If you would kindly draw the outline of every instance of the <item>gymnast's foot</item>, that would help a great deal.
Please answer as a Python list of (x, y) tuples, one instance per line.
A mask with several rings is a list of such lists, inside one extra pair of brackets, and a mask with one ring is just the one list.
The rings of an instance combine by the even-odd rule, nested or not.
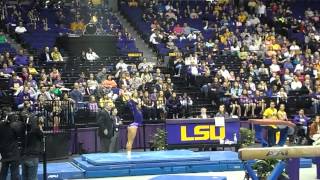
[(130, 161), (131, 157), (131, 151), (127, 151), (127, 157)]

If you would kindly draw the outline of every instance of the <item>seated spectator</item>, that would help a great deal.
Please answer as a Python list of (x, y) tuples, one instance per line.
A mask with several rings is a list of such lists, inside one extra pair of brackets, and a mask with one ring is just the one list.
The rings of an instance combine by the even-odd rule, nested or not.
[(61, 75), (58, 69), (54, 67), (53, 66), (52, 71), (50, 74), (50, 80), (53, 81), (57, 79), (59, 78), (57, 77), (61, 77)]
[(139, 62), (138, 69), (141, 73), (142, 72), (146, 70), (146, 69), (150, 67), (150, 64), (148, 63), (146, 58), (143, 58), (142, 62), (140, 64)]
[(188, 118), (190, 116), (190, 112), (193, 105), (193, 101), (190, 96), (187, 95), (187, 93), (183, 93), (183, 96), (180, 96), (179, 100), (180, 99), (181, 108), (182, 110), (181, 109), (182, 118)]
[(7, 78), (11, 77), (14, 72), (14, 70), (12, 68), (8, 67), (7, 63), (3, 63), (2, 69), (0, 69), (0, 76), (3, 77)]
[(156, 101), (157, 117), (159, 119), (164, 120), (166, 116), (167, 111), (166, 110), (166, 99), (164, 95), (164, 92), (163, 91), (159, 91), (158, 95), (156, 97)]
[(32, 75), (38, 75), (38, 72), (35, 67), (34, 67), (32, 62), (30, 62), (28, 66), (28, 73)]
[(106, 68), (102, 68), (101, 71), (98, 72), (96, 77), (98, 82), (100, 83), (106, 78), (107, 74), (107, 69)]
[(111, 75), (109, 75), (108, 74), (107, 79), (105, 79), (102, 83), (102, 85), (106, 88), (116, 88), (117, 87), (117, 83), (113, 80)]
[(102, 98), (100, 98), (99, 103), (99, 107), (102, 108), (106, 106), (106, 105), (111, 108), (114, 108), (115, 106), (114, 102), (113, 102), (112, 98), (110, 98), (108, 94), (104, 94)]
[(90, 47), (88, 50), (88, 52), (86, 52), (86, 58), (88, 61), (92, 61), (96, 60), (100, 58)]
[(123, 60), (122, 58), (116, 65), (116, 70), (122, 69), (122, 71), (128, 71), (128, 64), (126, 64)]
[(3, 32), (3, 31), (0, 30), (0, 44), (6, 43), (7, 41), (7, 40)]
[(166, 106), (169, 112), (168, 113), (172, 114), (172, 118), (174, 119), (178, 119), (179, 117), (180, 112), (181, 114), (181, 106), (179, 98), (177, 97), (175, 92), (173, 92), (170, 98), (167, 100), (166, 105)]
[(15, 33), (19, 34), (23, 34), (28, 31), (27, 30), (23, 25), (23, 22), (19, 22), (19, 24), (15, 29)]
[(241, 107), (239, 103), (239, 99), (242, 94), (243, 89), (240, 86), (238, 82), (234, 82), (233, 85), (230, 90), (231, 100), (230, 99), (231, 103), (230, 105), (231, 111), (231, 116), (234, 116), (232, 115), (237, 114), (238, 117), (241, 117)]
[(64, 85), (63, 79), (62, 81), (61, 76), (59, 76), (55, 81), (54, 79), (53, 85), (54, 85), (58, 88), (62, 90), (62, 88), (66, 87)]
[(96, 101), (95, 96), (91, 95), (89, 98), (88, 108), (90, 112), (97, 113), (99, 110), (98, 105)]
[(215, 116), (216, 117), (224, 117), (225, 119), (230, 117), (229, 116), (228, 112), (226, 112), (225, 107), (224, 105), (220, 105), (218, 111)]
[(279, 65), (278, 64), (276, 59), (272, 59), (272, 63), (269, 68), (270, 68), (270, 72), (273, 73), (277, 73), (281, 71), (279, 70), (281, 70)]
[(70, 93), (70, 97), (76, 102), (74, 103), (79, 103), (83, 102), (83, 95), (81, 91), (80, 90), (79, 83), (74, 83), (74, 87), (72, 91)]
[(250, 97), (249, 97), (247, 89), (245, 89), (242, 91), (242, 95), (240, 97), (240, 104), (244, 109), (244, 117), (248, 117), (248, 114), (251, 109), (251, 117), (254, 117), (255, 115), (254, 110), (255, 112), (255, 105)]
[(51, 62), (53, 60), (51, 55), (49, 47), (45, 47), (43, 52), (42, 52), (40, 56), (40, 60), (44, 62)]
[(9, 82), (9, 86), (10, 88), (13, 92), (15, 96), (18, 94), (23, 86), (23, 81), (14, 73), (10, 79)]
[(62, 56), (57, 47), (54, 47), (52, 52), (51, 53), (52, 61), (57, 62), (59, 62), (64, 61)]
[(24, 82), (27, 83), (29, 85), (30, 83), (30, 88), (35, 89), (33, 90), (38, 90), (38, 87), (36, 79), (35, 81), (32, 75), (30, 73), (26, 81)]
[(208, 116), (207, 113), (207, 109), (203, 107), (200, 109), (200, 116), (199, 114), (198, 118), (205, 119), (210, 118), (209, 114)]
[(14, 57), (14, 61), (15, 65), (20, 66), (24, 66), (28, 65), (29, 61), (28, 62), (28, 58), (25, 54), (24, 56), (24, 50), (22, 49), (20, 49), (18, 54)]
[(305, 115), (303, 109), (300, 109), (298, 115), (295, 115), (293, 119), (293, 122), (297, 125), (296, 128), (296, 134), (298, 137), (298, 142), (296, 143), (301, 144), (303, 142), (304, 138), (308, 138), (306, 136), (307, 134), (308, 124), (310, 120), (310, 118)]
[(97, 80), (94, 79), (94, 74), (92, 73), (90, 73), (89, 78), (87, 81), (87, 86), (89, 90), (90, 94), (93, 94), (97, 88), (98, 84)]
[(77, 83), (82, 84), (86, 84), (86, 74), (83, 72), (82, 71), (79, 75), (79, 79), (76, 80)]
[(314, 141), (313, 145), (319, 145), (320, 143), (320, 117), (318, 114), (315, 118), (314, 122), (310, 125), (310, 130), (309, 134), (310, 138)]
[(291, 90), (292, 90), (296, 91), (301, 89), (302, 88), (302, 84), (300, 80), (299, 81), (298, 76), (294, 76), (294, 79), (291, 83)]
[(148, 91), (144, 91), (142, 98), (142, 109), (145, 121), (146, 120), (152, 120), (156, 119), (156, 110), (155, 103), (150, 97)]

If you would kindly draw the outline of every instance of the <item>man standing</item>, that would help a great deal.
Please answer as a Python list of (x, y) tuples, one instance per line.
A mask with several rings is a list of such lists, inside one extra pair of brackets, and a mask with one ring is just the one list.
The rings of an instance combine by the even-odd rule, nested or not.
[(113, 128), (112, 130), (113, 124), (112, 119), (110, 114), (111, 108), (107, 105), (109, 104), (105, 104), (102, 110), (98, 113), (97, 118), (97, 122), (99, 127), (98, 134), (100, 138), (100, 140), (102, 152), (109, 152), (110, 145), (112, 136), (113, 136)]
[(109, 152), (114, 153), (118, 152), (119, 150), (119, 127), (122, 122), (119, 116), (117, 115), (118, 111), (116, 108), (113, 108), (111, 112), (111, 118), (113, 127), (112, 130), (112, 135)]
[(27, 130), (26, 137), (23, 154), (24, 156), (22, 163), (22, 173), (23, 179), (30, 180), (36, 180), (38, 179), (37, 174), (38, 171), (39, 157), (41, 155), (42, 149), (43, 131), (43, 126), (44, 122), (42, 117), (37, 117), (34, 115), (29, 116), (31, 117), (26, 117), (30, 120), (27, 120)]
[[(263, 118), (266, 119), (278, 120), (277, 119), (277, 109), (275, 107), (275, 102), (271, 101), (270, 103), (270, 107), (265, 110), (263, 114)], [(276, 141), (276, 137), (277, 127), (275, 126), (267, 126), (268, 134), (268, 146), (270, 147), (274, 146)]]
[(2, 157), (2, 165), (0, 171), (0, 179), (3, 180), (7, 179), (8, 172), (10, 167), (11, 180), (19, 180), (19, 169), (20, 161), (19, 163), (20, 155), (20, 151), (19, 146), (18, 137), (22, 137), (24, 133), (24, 123), (22, 123), (19, 119), (19, 115), (15, 114), (14, 115), (10, 115), (8, 119), (10, 119), (9, 121), (5, 120), (4, 121), (0, 121), (0, 153)]

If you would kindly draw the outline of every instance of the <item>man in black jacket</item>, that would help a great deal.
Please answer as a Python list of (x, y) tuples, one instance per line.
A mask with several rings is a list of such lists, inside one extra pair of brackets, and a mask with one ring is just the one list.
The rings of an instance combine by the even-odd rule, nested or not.
[(26, 121), (27, 125), (27, 131), (24, 143), (23, 157), (22, 166), (22, 173), (23, 179), (30, 180), (37, 180), (37, 173), (39, 161), (39, 157), (42, 151), (43, 130), (42, 130), (44, 122), (42, 117), (38, 117), (34, 115), (30, 115), (27, 119)]
[(99, 127), (98, 134), (100, 138), (100, 140), (102, 152), (109, 152), (110, 145), (112, 136), (113, 136), (113, 130), (112, 128), (113, 124), (110, 113), (111, 109), (106, 103), (102, 110), (98, 113), (97, 118), (97, 122)]
[(24, 123), (22, 123), (19, 119), (19, 115), (15, 114), (12, 114), (8, 119), (1, 121), (0, 122), (0, 153), (2, 157), (2, 164), (0, 172), (0, 178), (1, 180), (5, 180), (7, 177), (9, 168), (10, 168), (11, 176), (11, 180), (19, 180), (19, 167), (20, 151), (18, 143), (18, 138), (22, 136), (24, 131)]

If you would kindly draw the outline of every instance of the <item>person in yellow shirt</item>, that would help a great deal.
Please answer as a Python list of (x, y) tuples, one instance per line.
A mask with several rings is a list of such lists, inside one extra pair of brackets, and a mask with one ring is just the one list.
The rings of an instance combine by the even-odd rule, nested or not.
[(106, 105), (111, 108), (114, 108), (115, 106), (115, 105), (112, 99), (110, 98), (109, 98), (108, 94), (105, 94), (101, 99), (100, 97), (99, 103), (99, 107), (102, 108), (106, 106), (104, 105)]
[(28, 66), (28, 70), (29, 74), (34, 75), (38, 75), (38, 71), (36, 69), (33, 65), (34, 64), (30, 62)]
[[(278, 112), (276, 108), (275, 107), (275, 102), (271, 101), (270, 103), (270, 107), (265, 110), (263, 114), (263, 118), (265, 119), (269, 119), (276, 120), (278, 119)], [(268, 146), (270, 147), (274, 146), (276, 141), (276, 137), (277, 127), (273, 126), (267, 126), (268, 134)]]
[(63, 61), (63, 58), (60, 52), (59, 52), (57, 47), (54, 47), (53, 50), (52, 54), (51, 52), (52, 60), (57, 62), (58, 61)]
[(238, 21), (242, 23), (243, 23), (247, 20), (247, 16), (243, 11), (241, 12), (240, 13), (238, 17)]

